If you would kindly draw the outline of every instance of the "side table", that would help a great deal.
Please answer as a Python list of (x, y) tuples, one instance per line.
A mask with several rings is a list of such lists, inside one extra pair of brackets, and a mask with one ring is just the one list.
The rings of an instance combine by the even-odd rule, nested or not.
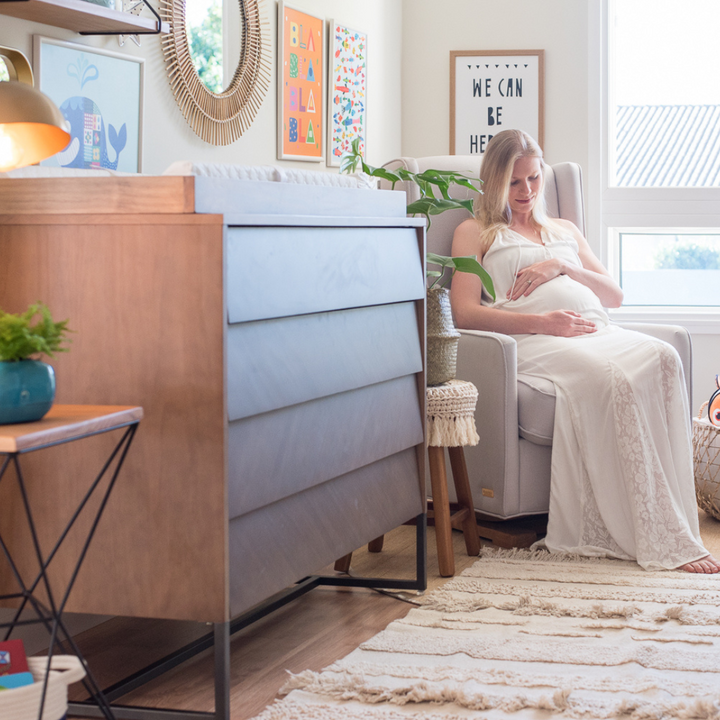
[[(453, 526), (463, 531), (468, 556), (476, 556), (481, 552), (473, 502), (464, 455), (463, 446), (476, 444), (479, 440), (475, 425), (474, 416), (478, 395), (477, 389), (470, 381), (452, 380), (445, 383), (427, 388), (427, 442), (440, 575), (446, 577), (454, 575), (455, 565), (451, 534)], [(454, 484), (460, 509), (451, 515), (450, 511), (444, 451), (447, 447), (450, 459)]]
[[(82, 664), (87, 674), (85, 686), (108, 720), (114, 717), (111, 709), (93, 678), (85, 661), (63, 623), (62, 614), (75, 581), (139, 423), (143, 416), (142, 407), (71, 405), (54, 405), (44, 418), (35, 422), (0, 426), (0, 483), (4, 479), (10, 466), (14, 468), (23, 507), (17, 509), (17, 515), (24, 513), (38, 566), (36, 574), (26, 572), (26, 577), (13, 559), (10, 546), (2, 533), (13, 529), (0, 527), (0, 546), (19, 589), (16, 593), (0, 595), (0, 600), (20, 602), (11, 622), (0, 625), (7, 629), (3, 639), (8, 639), (16, 626), (32, 623), (42, 623), (49, 632), (48, 669), (56, 647), (65, 652), (64, 641), (69, 645)], [(97, 476), (89, 482), (88, 490), (49, 552), (42, 551), (26, 487), (43, 480), (36, 477), (25, 479), (21, 469), (20, 459), (24, 454), (123, 428), (124, 432)], [(47, 569), (93, 494), (99, 494), (100, 500), (75, 565), (65, 588), (52, 590)], [(21, 619), (22, 612), (29, 604), (37, 615), (36, 619)], [(48, 674), (46, 673), (38, 717), (42, 717)], [(102, 480), (109, 474), (109, 480), (104, 490), (96, 491)], [(61, 478), (53, 478), (53, 482), (61, 482)]]

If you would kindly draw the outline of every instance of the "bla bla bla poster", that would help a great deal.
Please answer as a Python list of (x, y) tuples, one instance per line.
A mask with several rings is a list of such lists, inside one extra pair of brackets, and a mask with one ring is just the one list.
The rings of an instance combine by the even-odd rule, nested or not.
[(322, 78), (323, 74), (322, 59), (322, 20), (285, 7), (285, 84), (284, 101), (286, 122), (284, 126), (284, 153), (288, 155), (322, 159)]

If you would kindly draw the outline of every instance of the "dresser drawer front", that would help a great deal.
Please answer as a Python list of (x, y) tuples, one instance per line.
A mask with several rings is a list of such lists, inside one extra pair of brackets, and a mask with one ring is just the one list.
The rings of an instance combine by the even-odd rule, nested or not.
[(257, 320), (422, 299), (425, 291), (417, 230), (410, 228), (262, 227), (229, 227), (227, 233), (227, 308), (229, 324)]
[(228, 417), (231, 421), (422, 371), (422, 359), (415, 303), (402, 303), (230, 325), (227, 331), (227, 386)]
[(231, 519), (423, 442), (423, 431), (415, 375), (404, 377), (230, 423), (228, 434), (228, 491), (229, 515)]
[(229, 525), (229, 562), (234, 571), (230, 575), (230, 615), (235, 616), (275, 593), (336, 560), (424, 511), (424, 500), (421, 492), (416, 451), (412, 448), (232, 520)]

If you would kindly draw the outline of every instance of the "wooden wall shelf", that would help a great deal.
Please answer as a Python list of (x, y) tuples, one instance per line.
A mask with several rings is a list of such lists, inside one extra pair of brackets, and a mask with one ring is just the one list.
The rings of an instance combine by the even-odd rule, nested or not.
[[(158, 22), (153, 18), (141, 17), (80, 0), (0, 0), (0, 14), (71, 30), (81, 34), (129, 34), (154, 32)], [(169, 32), (169, 24), (162, 23), (161, 32), (165, 33)]]

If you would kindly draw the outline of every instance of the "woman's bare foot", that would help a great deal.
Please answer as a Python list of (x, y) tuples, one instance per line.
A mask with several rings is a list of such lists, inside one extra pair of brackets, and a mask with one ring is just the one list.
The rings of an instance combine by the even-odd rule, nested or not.
[(687, 571), (685, 572), (712, 574), (720, 572), (720, 563), (712, 555), (708, 554), (708, 555), (698, 560), (683, 565), (676, 569)]

